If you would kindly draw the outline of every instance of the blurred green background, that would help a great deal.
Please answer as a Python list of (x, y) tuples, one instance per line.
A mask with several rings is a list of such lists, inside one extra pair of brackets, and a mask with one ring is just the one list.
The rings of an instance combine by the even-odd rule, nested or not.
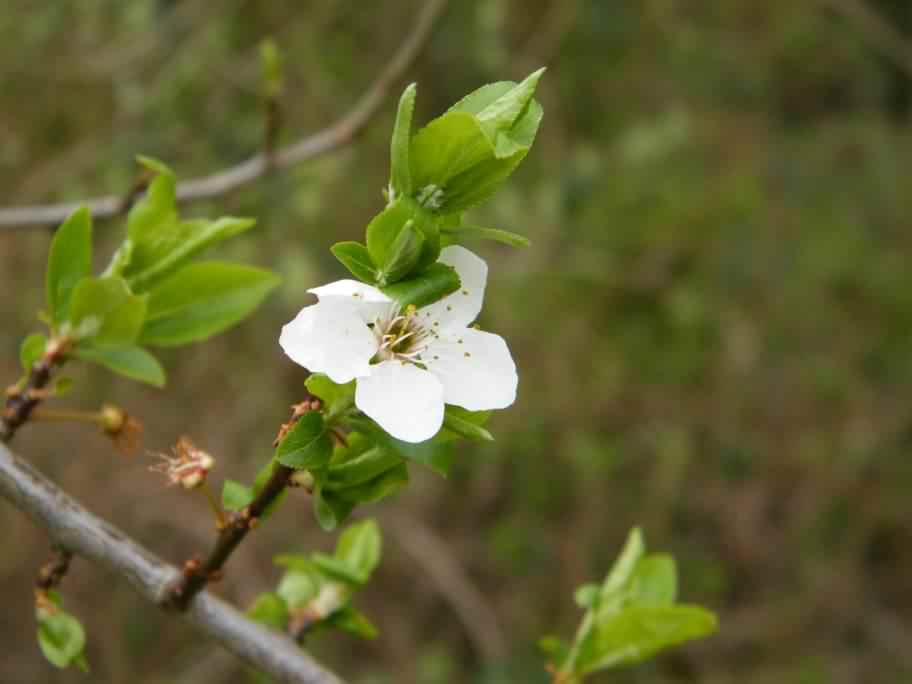
[[(341, 635), (314, 640), (312, 649), (355, 684), (545, 683), (534, 641), (547, 631), (571, 632), (579, 615), (571, 599), (574, 586), (604, 574), (632, 524), (642, 524), (651, 547), (679, 558), (684, 600), (704, 603), (721, 614), (720, 635), (597, 682), (640, 683), (838, 684), (912, 681), (912, 522), (910, 518), (912, 335), (910, 74), (886, 55), (912, 54), (912, 5), (905, 0), (470, 0), (452, 3), (408, 79), (419, 81), (417, 119), (423, 122), (483, 82), (521, 77), (543, 63), (551, 67), (538, 91), (547, 113), (535, 148), (504, 191), (474, 214), (475, 222), (525, 233), (534, 243), (527, 251), (479, 245), (492, 267), (483, 324), (507, 337), (520, 369), (520, 400), (493, 419), (494, 445), (464, 447), (450, 482), (413, 468), (410, 488), (373, 509), (386, 532), (386, 557), (359, 605), (382, 627), (380, 639), (366, 644)], [(9, 205), (125, 192), (134, 178), (136, 153), (162, 158), (184, 178), (234, 164), (256, 150), (263, 134), (257, 44), (271, 35), (286, 54), (285, 142), (333, 122), (360, 95), (411, 29), (420, 1), (371, 3), (289, 0), (5, 0), (0, 7), (0, 204)], [(327, 250), (336, 240), (357, 239), (382, 202), (394, 105), (392, 98), (355, 145), (189, 213), (256, 215), (261, 227), (229, 250), (283, 273), (285, 286), (252, 319), (211, 343), (164, 355), (171, 379), (166, 391), (145, 390), (96, 369), (75, 369), (76, 391), (60, 404), (121, 403), (146, 422), (145, 448), (163, 451), (184, 433), (219, 457), (218, 475), (247, 480), (268, 456), (275, 430), (303, 389), (303, 371), (280, 354), (278, 328), (310, 300), (305, 289), (345, 275)], [(48, 552), (46, 536), (4, 504), (0, 558), (0, 680), (6, 684), (81, 682), (198, 684), (247, 681), (235, 661), (138, 599), (124, 582), (77, 560), (63, 587), (69, 608), (88, 626), (92, 675), (52, 671), (34, 643), (31, 585)], [(31, 425), (14, 446), (82, 500), (174, 563), (208, 547), (213, 533), (201, 499), (170, 489), (148, 470), (149, 454), (124, 459), (101, 437), (78, 427)], [(16, 380), (18, 343), (37, 326), (49, 230), (0, 231), (0, 377)], [(270, 557), (281, 550), (331, 548), (335, 539), (317, 530), (305, 495), (297, 495), (237, 553), (218, 591), (242, 605), (279, 578)], [(120, 240), (121, 222), (97, 227), (102, 253)]]

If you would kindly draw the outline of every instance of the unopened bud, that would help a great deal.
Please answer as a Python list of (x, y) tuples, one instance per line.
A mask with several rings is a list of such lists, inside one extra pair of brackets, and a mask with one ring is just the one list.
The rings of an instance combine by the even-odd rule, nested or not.
[(312, 492), (315, 484), (315, 480), (311, 472), (304, 470), (297, 470), (291, 475), (290, 482), (291, 486), (303, 488), (309, 492)]

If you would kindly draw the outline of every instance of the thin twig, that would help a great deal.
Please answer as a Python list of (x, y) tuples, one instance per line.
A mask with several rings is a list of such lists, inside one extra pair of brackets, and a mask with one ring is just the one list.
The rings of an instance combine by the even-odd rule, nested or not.
[[(173, 582), (166, 593), (164, 604), (171, 609), (184, 610), (195, 595), (205, 587), (207, 583), (221, 577), (224, 565), (249, 532), (256, 526), (259, 520), (279, 498), (289, 485), (295, 470), (276, 462), (270, 477), (251, 503), (240, 511), (232, 513), (220, 528), (216, 542), (208, 557), (202, 561), (195, 559), (185, 562), (183, 574)], [(276, 442), (280, 441), (296, 421), (308, 411), (320, 409), (320, 400), (309, 398), (293, 407), (294, 412), (290, 421), (282, 426)]]
[(912, 42), (863, 0), (817, 0), (822, 4), (851, 22), (858, 30), (860, 35), (870, 48), (892, 61), (908, 78), (912, 78)]
[(33, 365), (23, 386), (9, 391), (7, 397), (0, 421), (0, 442), (9, 443), (15, 435), (19, 428), (27, 422), (35, 409), (43, 400), (44, 392), (50, 381), (53, 368), (64, 361), (68, 346), (66, 342), (52, 342), (42, 358)]
[[(259, 179), (272, 169), (286, 168), (333, 151), (352, 142), (371, 120), (386, 98), (390, 89), (412, 63), (428, 39), (436, 22), (447, 4), (447, 0), (428, 0), (424, 5), (411, 33), (366, 92), (344, 116), (332, 125), (281, 149), (276, 150), (272, 164), (268, 155), (260, 153), (237, 165), (210, 175), (182, 182), (177, 189), (177, 199), (181, 204), (220, 197)], [(78, 202), (4, 208), (0, 209), (0, 229), (36, 227), (61, 223), (68, 215), (81, 206), (87, 205), (96, 219), (116, 217), (123, 204), (122, 197), (111, 195)]]
[[(144, 599), (159, 605), (168, 587), (180, 573), (134, 541), (121, 531), (94, 515), (30, 465), (0, 444), (0, 494), (47, 531), (57, 544), (117, 575), (126, 578)], [(293, 684), (341, 684), (341, 680), (287, 638), (252, 621), (228, 604), (206, 592), (201, 592), (191, 603), (184, 616), (201, 634), (220, 644), (253, 667), (282, 682)]]
[(40, 569), (36, 582), (36, 590), (40, 592), (45, 593), (58, 587), (68, 572), (73, 555), (67, 548), (57, 545), (54, 546), (52, 559)]

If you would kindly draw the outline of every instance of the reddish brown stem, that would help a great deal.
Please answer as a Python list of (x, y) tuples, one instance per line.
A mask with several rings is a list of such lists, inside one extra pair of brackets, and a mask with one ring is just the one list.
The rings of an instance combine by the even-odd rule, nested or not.
[(52, 342), (49, 349), (42, 358), (33, 365), (24, 385), (8, 394), (5, 404), (0, 425), (0, 442), (9, 443), (15, 435), (18, 429), (28, 421), (33, 411), (43, 400), (43, 390), (49, 385), (54, 366), (62, 363), (64, 359), (67, 345), (63, 343), (56, 343)]
[(73, 554), (65, 548), (56, 545), (53, 550), (54, 554), (53, 558), (40, 569), (36, 582), (36, 589), (40, 592), (44, 593), (59, 586), (68, 571)]

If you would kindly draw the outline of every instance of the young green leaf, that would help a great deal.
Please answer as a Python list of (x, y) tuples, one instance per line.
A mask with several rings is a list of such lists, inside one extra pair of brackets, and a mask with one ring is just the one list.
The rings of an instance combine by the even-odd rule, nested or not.
[(176, 218), (151, 226), (144, 226), (144, 230), (135, 236), (131, 232), (130, 239), (133, 246), (130, 260), (123, 274), (135, 292), (145, 292), (179, 269), (191, 259), (213, 245), (251, 229), (256, 224), (254, 219), (226, 217), (213, 221), (204, 219), (185, 221), (180, 221)]
[(118, 345), (130, 345), (137, 340), (146, 315), (146, 298), (132, 293), (124, 280), (119, 277), (89, 278), (81, 280), (72, 293), (69, 315), (69, 322), (74, 334), (79, 338), (90, 339), (97, 344)]
[(320, 578), (311, 570), (313, 563), (308, 560), (309, 568), (305, 570), (290, 570), (285, 573), (277, 588), (277, 594), (284, 602), (290, 610), (297, 610), (303, 608), (316, 597), (320, 587)]
[(175, 201), (176, 187), (176, 178), (172, 171), (162, 163), (152, 159), (141, 157), (138, 161), (150, 171), (157, 174), (140, 200), (135, 203), (127, 217), (127, 235), (129, 240), (135, 244), (152, 241), (158, 228), (174, 224), (177, 220), (177, 213)]
[(631, 595), (630, 602), (640, 605), (659, 606), (673, 605), (677, 595), (677, 577), (676, 564), (674, 558), (667, 554), (651, 554), (644, 557), (638, 562), (631, 580)]
[(255, 495), (251, 488), (231, 479), (227, 479), (223, 484), (222, 493), (222, 504), (225, 509), (233, 511), (239, 511), (249, 505), (254, 499)]
[(376, 268), (366, 247), (360, 243), (352, 241), (335, 243), (330, 249), (333, 254), (355, 277), (364, 282), (372, 284), (376, 282), (377, 276)]
[(332, 614), (327, 621), (328, 626), (335, 628), (361, 638), (369, 640), (375, 639), (379, 633), (376, 627), (369, 621), (367, 617), (352, 607), (348, 606)]
[(671, 605), (667, 606), (634, 606), (611, 618), (597, 624), (591, 636), (582, 647), (574, 672), (583, 675), (621, 665), (642, 662), (662, 650), (696, 639), (706, 637), (717, 630), (717, 619), (714, 614), (698, 606), (686, 605)]
[(458, 290), (461, 283), (455, 269), (443, 263), (437, 262), (415, 276), (381, 288), (386, 295), (395, 300), (403, 307), (414, 305), (418, 307), (429, 305)]
[(318, 412), (312, 411), (306, 413), (300, 417), (278, 447), (274, 457), (282, 464), (295, 469), (311, 469), (323, 467), (328, 463), (332, 455), (332, 443), (326, 432), (322, 415)]
[[(340, 463), (331, 462), (325, 475), (324, 487), (329, 490), (340, 490), (365, 484), (400, 464), (403, 458), (388, 448), (377, 445), (372, 446), (350, 459)], [(351, 433), (348, 438), (351, 445), (353, 434), (359, 433)]]
[(250, 618), (273, 629), (281, 632), (285, 631), (289, 619), (288, 608), (282, 598), (278, 595), (274, 593), (264, 593), (257, 597), (247, 613)]
[(338, 541), (335, 553), (335, 558), (344, 563), (361, 579), (361, 583), (366, 583), (379, 563), (382, 551), (382, 538), (379, 527), (375, 520), (369, 519), (352, 525), (343, 532)]
[(388, 261), (388, 255), (401, 231), (410, 221), (414, 224), (412, 207), (406, 200), (398, 200), (385, 208), (371, 220), (366, 229), (366, 238), (367, 250), (372, 262), (377, 265), (378, 270), (382, 270)]
[(413, 82), (404, 91), (399, 102), (391, 143), (391, 169), (390, 182), (395, 195), (410, 195), (413, 190), (410, 169), (409, 152), (412, 122), (415, 104), (417, 86)]
[(47, 340), (46, 336), (40, 333), (33, 333), (26, 337), (21, 344), (20, 349), (20, 362), (23, 369), (26, 373), (30, 372), (34, 364), (39, 361), (44, 354), (47, 344)]
[(356, 416), (349, 419), (349, 423), (360, 432), (368, 436), (378, 444), (382, 445), (403, 458), (430, 468), (442, 476), (447, 478), (453, 459), (452, 446), (449, 439), (442, 439), (440, 435), (421, 443), (410, 443), (399, 440), (391, 436), (374, 422), (365, 416)]
[(67, 319), (71, 295), (77, 284), (83, 279), (91, 275), (92, 261), (92, 228), (91, 213), (87, 207), (82, 207), (70, 215), (54, 234), (49, 253), (46, 280), (47, 300), (48, 312), (53, 324), (58, 325)]
[(477, 239), (490, 240), (515, 247), (530, 247), (530, 241), (525, 237), (509, 231), (498, 229), (488, 228), (466, 225), (457, 225), (455, 226), (448, 226), (441, 229), (441, 236), (442, 244), (460, 244), (467, 240), (473, 240)]
[(355, 507), (355, 503), (343, 499), (335, 493), (325, 491), (318, 485), (313, 496), (314, 513), (318, 523), (324, 531), (331, 532), (349, 516)]
[(333, 422), (354, 406), (355, 381), (344, 384), (337, 384), (324, 374), (320, 373), (310, 374), (305, 383), (307, 390), (322, 401), (324, 418), (326, 422)]
[(149, 294), (147, 316), (140, 337), (141, 343), (158, 346), (177, 346), (204, 340), (238, 323), (256, 309), (280, 281), (279, 277), (270, 271), (244, 265), (212, 261), (192, 264), (185, 267), (154, 288)]
[(402, 462), (369, 481), (359, 485), (334, 491), (326, 491), (325, 495), (353, 507), (358, 504), (374, 503), (393, 495), (407, 485), (409, 479), (407, 465)]
[(73, 616), (59, 608), (53, 609), (37, 608), (36, 615), (38, 626), (38, 641), (42, 652), (48, 661), (55, 666), (62, 669), (74, 665), (84, 668), (87, 664), (84, 657), (84, 650), (86, 642), (85, 632), (80, 622)]
[(93, 343), (77, 346), (72, 353), (79, 359), (100, 365), (122, 376), (158, 387), (164, 387), (166, 380), (165, 371), (155, 357), (140, 347), (132, 346), (113, 346), (97, 345)]
[(444, 421), (444, 428), (457, 435), (468, 439), (482, 441), (494, 441), (493, 435), (483, 427), (491, 415), (491, 411), (472, 412), (453, 405), (446, 405)]

